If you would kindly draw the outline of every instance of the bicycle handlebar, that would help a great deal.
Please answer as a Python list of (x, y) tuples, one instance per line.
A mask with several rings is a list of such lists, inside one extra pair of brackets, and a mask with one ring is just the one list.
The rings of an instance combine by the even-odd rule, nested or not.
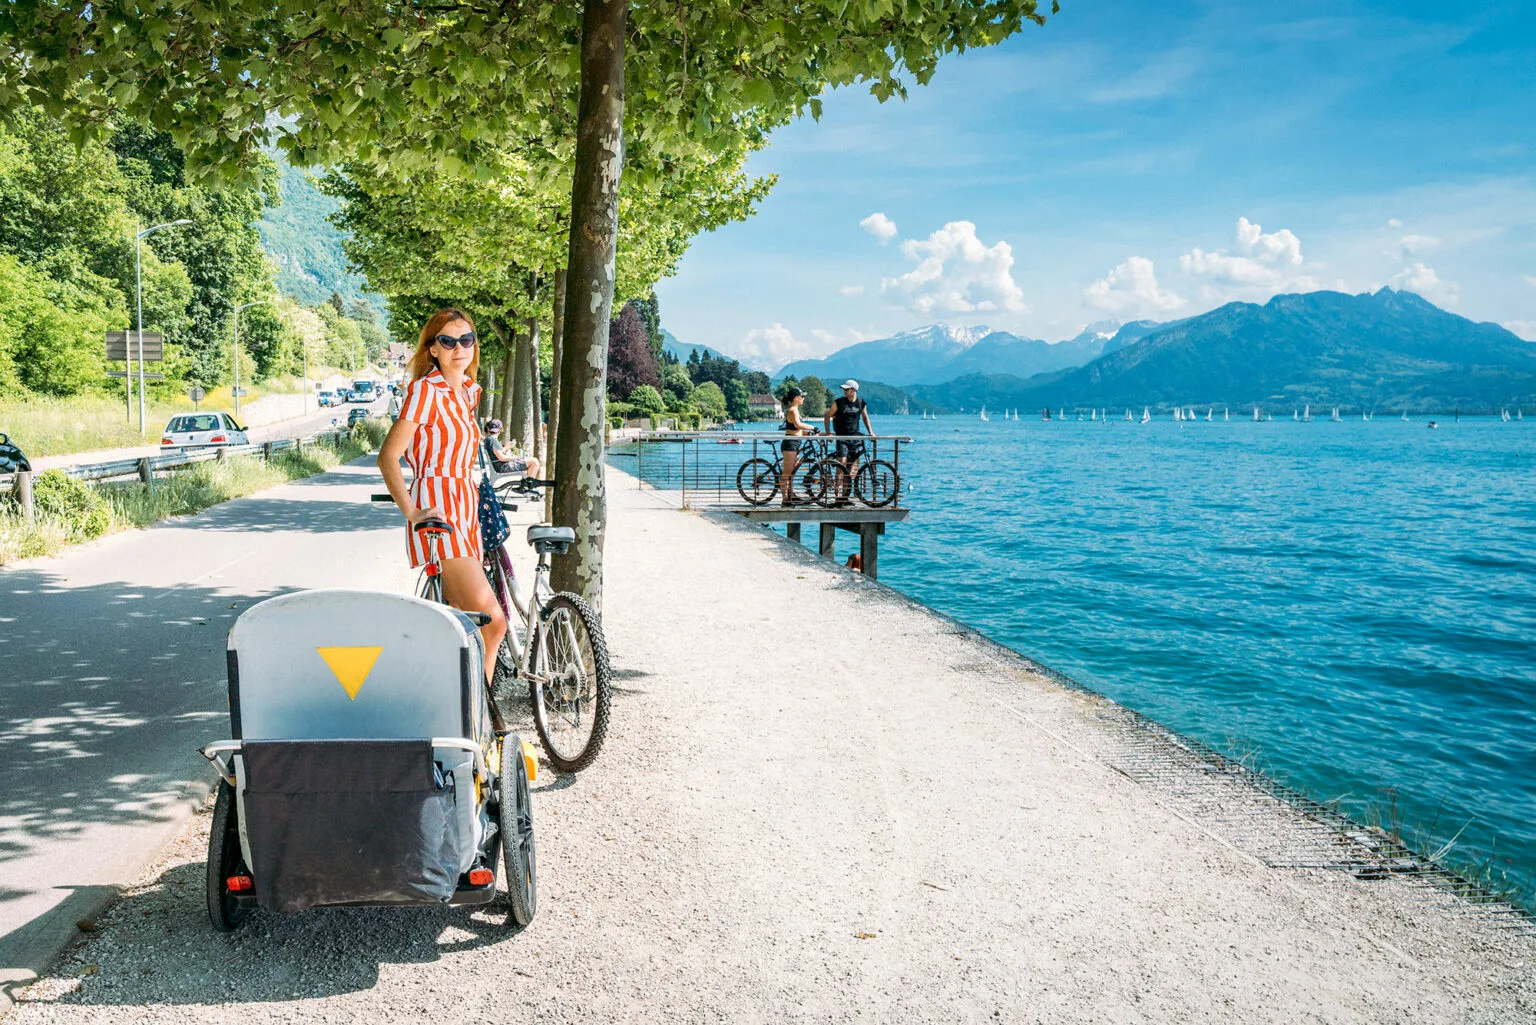
[(393, 496), (387, 493), (382, 494), (375, 494), (371, 495), (371, 501), (376, 503), (381, 502), (388, 502), (392, 503), (394, 500)]

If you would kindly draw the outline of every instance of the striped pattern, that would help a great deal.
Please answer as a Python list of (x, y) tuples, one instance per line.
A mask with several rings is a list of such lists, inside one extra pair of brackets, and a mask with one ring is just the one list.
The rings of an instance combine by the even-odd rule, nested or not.
[[(474, 413), (481, 389), (471, 381), (462, 395), (455, 395), (437, 368), (408, 385), (399, 418), (418, 424), (405, 458), (413, 473), (411, 496), (418, 508), (437, 507), (454, 529), (454, 535), (436, 540), (442, 558), (482, 558), (478, 513), (478, 492), (472, 478), (480, 436)], [(419, 567), (427, 561), (426, 542), (407, 526), (407, 540), (411, 567)]]

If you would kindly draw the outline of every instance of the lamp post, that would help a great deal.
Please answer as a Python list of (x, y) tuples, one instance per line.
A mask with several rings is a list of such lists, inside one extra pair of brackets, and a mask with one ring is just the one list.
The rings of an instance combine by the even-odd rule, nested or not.
[(258, 305), (268, 304), (270, 300), (259, 300), (238, 306), (234, 309), (234, 383), (232, 391), (235, 405), (235, 416), (238, 423), (240, 415), (240, 393), (238, 367), (239, 359), (238, 333), (239, 329), (239, 313), (245, 309)]
[(145, 434), (145, 418), (142, 307), (141, 250), (141, 240), (152, 232), (166, 228), (191, 224), (191, 220), (183, 218), (137, 231), (135, 242), (137, 310), (137, 337), (139, 408), (139, 417), (141, 436)]

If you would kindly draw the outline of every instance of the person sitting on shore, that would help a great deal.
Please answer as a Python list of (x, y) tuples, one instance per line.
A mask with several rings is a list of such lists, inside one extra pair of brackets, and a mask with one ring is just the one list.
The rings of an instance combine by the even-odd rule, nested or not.
[(515, 455), (502, 445), (499, 437), (503, 426), (499, 419), (491, 419), (485, 423), (486, 436), (485, 441), (486, 453), (493, 470), (498, 473), (522, 472), (529, 476), (537, 478), (540, 464), (536, 457)]
[[(850, 378), (841, 385), (843, 393), (826, 412), (824, 422), (828, 431), (842, 438), (860, 436), (860, 422), (870, 436), (874, 433), (867, 411), (867, 402), (858, 398), (858, 382)], [(851, 503), (849, 495), (854, 474), (865, 453), (863, 441), (838, 440), (834, 458), (839, 464), (836, 483), (837, 493), (836, 505), (847, 505)]]
[(799, 462), (800, 442), (796, 438), (814, 433), (814, 428), (804, 422), (799, 411), (804, 399), (804, 392), (792, 386), (786, 393), (784, 399), (785, 408), (784, 419), (780, 426), (787, 436), (780, 446), (782, 465), (779, 486), (782, 493), (782, 505), (787, 506), (797, 504), (793, 494), (794, 475)]

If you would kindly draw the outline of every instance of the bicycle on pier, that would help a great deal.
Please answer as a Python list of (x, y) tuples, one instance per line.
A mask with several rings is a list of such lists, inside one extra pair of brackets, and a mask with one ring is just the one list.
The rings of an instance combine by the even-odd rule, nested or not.
[[(817, 433), (800, 439), (800, 458), (791, 487), (791, 495), (802, 503), (828, 507), (851, 504), (849, 493), (866, 506), (878, 508), (892, 504), (900, 494), (900, 478), (893, 464), (882, 459), (865, 460), (863, 442)], [(737, 490), (746, 502), (754, 506), (766, 505), (781, 493), (782, 457), (778, 453), (773, 461), (758, 457), (745, 461), (737, 471)]]

